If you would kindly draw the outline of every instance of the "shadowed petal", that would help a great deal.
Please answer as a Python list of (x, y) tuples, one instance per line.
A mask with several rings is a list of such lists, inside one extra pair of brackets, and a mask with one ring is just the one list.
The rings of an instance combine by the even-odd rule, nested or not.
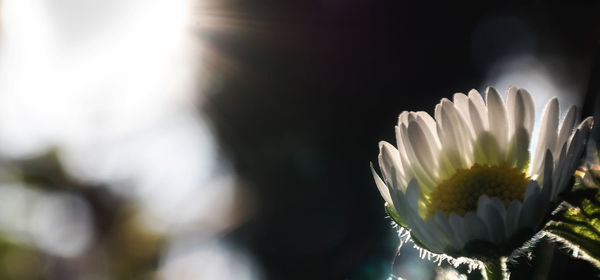
[(543, 163), (543, 157), (547, 149), (554, 149), (556, 143), (558, 123), (559, 107), (558, 101), (556, 98), (552, 98), (546, 105), (543, 113), (537, 144), (531, 165), (530, 174), (540, 174), (540, 169)]
[(488, 87), (486, 91), (486, 100), (488, 112), (489, 131), (493, 134), (497, 141), (501, 151), (504, 151), (506, 148), (508, 140), (508, 121), (507, 119), (505, 105), (497, 91), (493, 87)]
[(464, 230), (467, 236), (467, 240), (479, 240), (492, 241), (487, 227), (481, 219), (476, 213), (472, 212), (467, 212), (464, 217)]
[(392, 206), (394, 205), (393, 201), (390, 195), (389, 189), (381, 179), (374, 169), (372, 163), (370, 163), (370, 166), (372, 173), (374, 179), (377, 187), (381, 195), (387, 203), (391, 205)]

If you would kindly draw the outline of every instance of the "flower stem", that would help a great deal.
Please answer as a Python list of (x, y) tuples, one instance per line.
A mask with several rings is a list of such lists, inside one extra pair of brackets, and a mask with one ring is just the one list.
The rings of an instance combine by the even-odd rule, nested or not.
[(499, 258), (486, 259), (484, 262), (483, 260), (484, 266), (484, 278), (488, 280), (505, 280), (509, 279), (506, 266), (506, 258), (503, 257)]

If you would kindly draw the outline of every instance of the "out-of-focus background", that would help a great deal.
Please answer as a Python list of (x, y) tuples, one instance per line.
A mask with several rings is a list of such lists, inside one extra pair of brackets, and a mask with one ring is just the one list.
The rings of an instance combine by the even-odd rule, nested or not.
[[(408, 279), (480, 279), (479, 271), (469, 274), (466, 267), (439, 266), (420, 258), (410, 244), (397, 251), (399, 242), (368, 170), (369, 161), (376, 161), (378, 140), (393, 141), (393, 127), (401, 110), (424, 110), (431, 112), (441, 97), (493, 85), (503, 92), (510, 84), (529, 89), (539, 111), (550, 96), (559, 96), (563, 110), (569, 104), (581, 105), (585, 115), (591, 114), (600, 79), (600, 5), (596, 3), (565, 3), (537, 1), (509, 6), (483, 2), (461, 7), (450, 3), (420, 3), (398, 0), (305, 0), (299, 1), (177, 0), (1, 0), (0, 9), (0, 279), (385, 279), (391, 275)], [(560, 279), (575, 273), (591, 279), (599, 274), (592, 266), (569, 256), (575, 253), (541, 240), (530, 255), (522, 256), (510, 264), (514, 279)]]

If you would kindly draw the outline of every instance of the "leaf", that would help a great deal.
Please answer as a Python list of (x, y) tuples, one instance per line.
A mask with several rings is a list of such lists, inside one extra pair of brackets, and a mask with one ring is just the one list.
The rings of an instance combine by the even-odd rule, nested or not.
[(573, 246), (573, 249), (578, 249), (584, 254), (581, 256), (600, 268), (600, 192), (596, 189), (577, 189), (565, 196), (565, 200), (572, 206), (562, 208), (551, 216), (551, 220), (543, 230), (557, 237), (569, 245)]

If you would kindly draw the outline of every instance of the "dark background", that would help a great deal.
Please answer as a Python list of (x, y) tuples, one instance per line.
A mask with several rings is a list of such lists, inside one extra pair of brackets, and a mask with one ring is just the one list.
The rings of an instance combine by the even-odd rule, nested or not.
[[(488, 69), (502, 59), (524, 53), (548, 60), (546, 65), (562, 82), (572, 84), (582, 92), (566, 93), (585, 95), (584, 114), (591, 115), (599, 68), (597, 56), (600, 36), (600, 5), (596, 3), (568, 3), (534, 1), (517, 5), (501, 5), (482, 1), (461, 7), (450, 1), (441, 3), (392, 0), (308, 0), (298, 1), (224, 1), (223, 8), (241, 21), (231, 30), (205, 30), (201, 36), (230, 63), (216, 63), (212, 66), (220, 73), (218, 81), (212, 84), (204, 108), (212, 122), (218, 138), (240, 179), (240, 183), (251, 195), (257, 209), (250, 220), (227, 234), (227, 238), (244, 247), (254, 255), (267, 279), (384, 279), (391, 273), (398, 240), (383, 209), (383, 200), (378, 193), (368, 168), (370, 161), (376, 161), (378, 140), (394, 141), (393, 129), (398, 114), (404, 110), (425, 110), (431, 113), (440, 98), (475, 88), (482, 91)], [(588, 264), (568, 257), (567, 250), (558, 250), (543, 242), (538, 255), (554, 260), (549, 267), (536, 259), (519, 258), (513, 266), (513, 279), (562, 279), (568, 275), (591, 278), (599, 273)]]

